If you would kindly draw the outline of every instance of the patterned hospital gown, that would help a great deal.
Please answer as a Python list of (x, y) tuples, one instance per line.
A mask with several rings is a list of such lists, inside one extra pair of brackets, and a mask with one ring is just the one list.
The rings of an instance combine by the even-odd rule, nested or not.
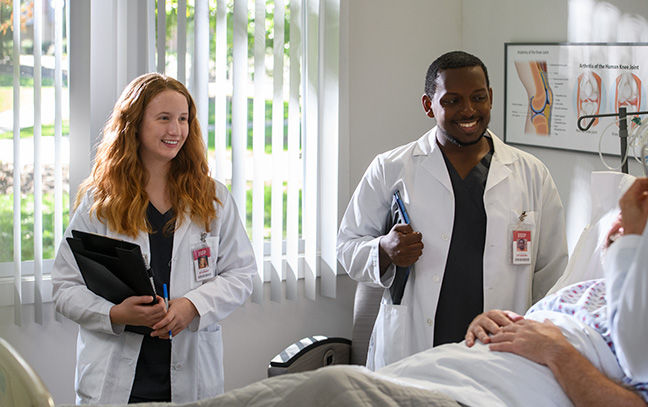
[[(548, 296), (536, 303), (528, 310), (527, 314), (540, 310), (556, 311), (571, 315), (581, 320), (598, 332), (603, 338), (616, 356), (615, 344), (612, 340), (608, 322), (605, 282), (603, 279), (597, 279), (575, 284), (564, 288), (554, 294)], [(648, 383), (639, 383), (624, 375), (624, 383), (634, 388), (643, 399), (648, 403)]]

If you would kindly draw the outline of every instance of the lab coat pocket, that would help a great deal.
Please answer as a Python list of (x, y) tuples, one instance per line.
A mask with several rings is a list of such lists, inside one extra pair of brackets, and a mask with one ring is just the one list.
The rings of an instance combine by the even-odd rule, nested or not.
[(407, 305), (393, 305), (383, 300), (375, 323), (373, 332), (374, 358), (374, 369), (378, 369), (389, 364), (397, 361), (409, 355), (409, 338), (410, 332), (408, 310)]
[(220, 325), (214, 324), (203, 330), (197, 331), (198, 339), (199, 357), (197, 361), (199, 365), (198, 373), (198, 398), (202, 399), (215, 396), (223, 393), (224, 389), (223, 380), (224, 376), (223, 361), (222, 331)]

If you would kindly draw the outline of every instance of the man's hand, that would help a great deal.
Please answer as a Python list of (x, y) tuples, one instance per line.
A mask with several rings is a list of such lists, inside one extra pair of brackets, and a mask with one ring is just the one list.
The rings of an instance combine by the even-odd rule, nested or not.
[(619, 204), (621, 211), (621, 223), (625, 234), (642, 234), (648, 218), (648, 178), (638, 178), (620, 199)]
[(133, 296), (126, 299), (121, 303), (113, 306), (110, 310), (110, 319), (113, 324), (118, 324), (138, 326), (144, 326), (151, 327), (162, 319), (166, 315), (166, 311), (163, 297), (157, 296), (155, 305), (148, 305), (153, 301), (153, 297), (149, 296)]
[(477, 339), (486, 344), (490, 342), (489, 334), (495, 334), (501, 332), (501, 328), (523, 319), (521, 315), (511, 311), (491, 310), (477, 316), (471, 323), (465, 336), (465, 342), (468, 347), (472, 347)]
[(646, 407), (646, 403), (634, 391), (630, 390), (610, 379), (602, 373), (574, 347), (570, 344), (557, 326), (547, 319), (542, 323), (533, 320), (523, 319), (502, 328), (500, 333), (491, 336), (490, 350), (513, 353), (548, 367), (554, 375), (556, 379), (569, 398), (576, 407), (606, 407), (610, 406), (639, 407)]
[(549, 320), (546, 320), (542, 323), (532, 320), (523, 319), (503, 327), (500, 332), (491, 336), (489, 348), (493, 351), (500, 351), (513, 353), (540, 364), (549, 366), (555, 361), (564, 359), (566, 353), (573, 352), (578, 352), (566, 339), (559, 328)]
[(153, 326), (151, 336), (166, 339), (168, 338), (169, 331), (172, 331), (172, 335), (174, 336), (178, 334), (188, 326), (195, 317), (199, 315), (199, 314), (193, 303), (188, 299), (184, 297), (182, 297), (169, 301), (169, 310), (165, 317)]
[(407, 224), (397, 224), (392, 227), (389, 233), (381, 238), (379, 243), (381, 271), (383, 272), (392, 264), (402, 267), (406, 267), (415, 263), (422, 254), (423, 246), (421, 232), (414, 232), (411, 226)]

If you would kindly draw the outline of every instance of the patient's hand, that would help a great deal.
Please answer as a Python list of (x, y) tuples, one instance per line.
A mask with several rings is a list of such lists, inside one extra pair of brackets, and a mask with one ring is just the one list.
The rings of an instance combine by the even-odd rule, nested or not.
[(495, 334), (501, 332), (501, 328), (509, 325), (524, 318), (520, 315), (512, 311), (490, 310), (477, 316), (471, 323), (465, 336), (465, 342), (468, 347), (472, 347), (477, 339), (486, 344), (490, 342), (489, 334)]
[(648, 218), (648, 178), (638, 178), (635, 181), (621, 198), (619, 204), (621, 211), (621, 221), (625, 234), (642, 234)]
[(558, 327), (548, 319), (541, 323), (533, 320), (528, 320), (524, 319), (503, 327), (499, 333), (493, 335), (490, 339), (490, 350), (495, 351), (510, 352), (526, 358), (534, 362), (544, 365), (550, 366), (558, 361), (564, 361), (569, 353), (576, 351), (573, 347), (567, 340)]

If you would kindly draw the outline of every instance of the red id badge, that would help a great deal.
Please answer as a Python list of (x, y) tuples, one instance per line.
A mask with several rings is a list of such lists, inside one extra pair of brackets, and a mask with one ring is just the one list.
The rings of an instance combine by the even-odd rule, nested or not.
[(203, 237), (200, 242), (192, 247), (192, 256), (194, 265), (195, 281), (202, 281), (214, 277), (214, 273), (213, 260), (210, 247), (206, 242)]
[(513, 264), (531, 264), (531, 230), (513, 230), (512, 235), (512, 254), (513, 252), (512, 260)]

